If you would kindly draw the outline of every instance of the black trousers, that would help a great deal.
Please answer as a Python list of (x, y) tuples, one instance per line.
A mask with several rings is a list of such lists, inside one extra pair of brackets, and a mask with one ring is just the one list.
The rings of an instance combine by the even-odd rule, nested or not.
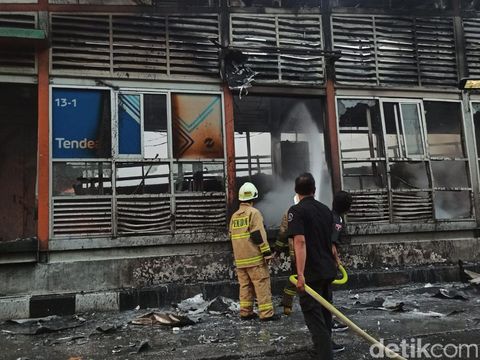
[[(332, 314), (327, 310), (311, 296), (305, 292), (300, 294), (300, 303), (306, 324), (310, 332), (315, 349), (317, 360), (333, 360), (331, 335), (332, 323)], [(322, 280), (315, 282), (307, 283), (309, 286), (328, 301), (332, 302), (332, 289), (331, 280)]]

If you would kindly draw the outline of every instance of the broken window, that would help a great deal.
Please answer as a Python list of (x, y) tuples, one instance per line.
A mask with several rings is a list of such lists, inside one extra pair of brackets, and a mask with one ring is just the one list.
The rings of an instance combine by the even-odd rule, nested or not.
[(225, 191), (225, 177), (223, 163), (200, 162), (188, 163), (180, 162), (175, 164), (173, 170), (173, 179), (175, 188), (175, 192), (221, 192)]
[(379, 162), (343, 162), (343, 184), (345, 190), (365, 190), (386, 188), (386, 177), (384, 164)]
[[(224, 228), (226, 224), (226, 200), (225, 187), (223, 125), (221, 96), (217, 94), (203, 94), (121, 90), (113, 93), (109, 90), (54, 88), (52, 101), (53, 147), (52, 181), (53, 197), (53, 236), (69, 236), (69, 227), (76, 236), (80, 234), (117, 235), (161, 234), (177, 230)], [(194, 197), (197, 212), (208, 219), (209, 211), (215, 211), (214, 221), (206, 221), (205, 226), (184, 214)], [(69, 212), (65, 220), (62, 214), (71, 208), (73, 199), (84, 209), (77, 214)], [(95, 222), (89, 225), (87, 216), (91, 211), (95, 211)], [(115, 98), (113, 117), (110, 102), (111, 97)], [(177, 217), (171, 209), (178, 209)], [(82, 199), (73, 197), (82, 194)], [(190, 159), (188, 163), (182, 159)]]
[(283, 213), (291, 202), (294, 195), (294, 180), (300, 173), (308, 171), (314, 175), (317, 185), (317, 197), (326, 203), (330, 205), (332, 195), (330, 175), (326, 160), (323, 121), (323, 102), (321, 98), (316, 98), (285, 96), (270, 96), (254, 95), (235, 100), (234, 108), (235, 132), (235, 142), (236, 182), (238, 187), (247, 181), (253, 182), (259, 190), (259, 200), (257, 204), (264, 216), (267, 226), (275, 227), (279, 225)]
[(472, 206), (471, 191), (441, 191), (435, 193), (435, 214), (436, 218), (441, 220), (454, 219), (470, 218), (472, 215)]
[(339, 131), (341, 152), (343, 158), (355, 158), (362, 159), (383, 157), (382, 130), (377, 102), (372, 100), (338, 100)]
[(442, 188), (440, 187), (449, 188), (468, 188), (469, 186), (467, 166), (469, 164), (465, 161), (454, 161), (450, 160), (438, 161), (436, 160), (431, 162), (435, 187)]
[(116, 163), (116, 193), (126, 195), (157, 194), (170, 192), (169, 179), (169, 175), (170, 173), (168, 164), (144, 163)]
[(111, 164), (106, 162), (55, 162), (52, 167), (53, 187), (53, 196), (90, 195), (112, 195), (111, 178)]
[[(383, 99), (379, 102), (382, 109), (381, 116), (386, 129), (382, 130), (382, 121), (375, 123), (368, 120), (368, 108), (372, 113), (377, 106), (377, 100), (359, 99), (340, 99), (338, 103), (339, 129), (343, 179), (344, 188), (352, 192), (357, 203), (353, 208), (354, 214), (348, 218), (355, 222), (377, 221), (369, 216), (364, 207), (372, 202), (372, 196), (380, 204), (385, 204), (384, 195), (389, 199), (390, 208), (388, 220), (392, 222), (415, 221), (421, 220), (426, 221), (471, 218), (471, 189), (468, 170), (468, 161), (464, 157), (461, 104), (457, 102), (425, 101), (404, 99), (398, 100)], [(462, 205), (454, 205), (452, 211), (446, 211), (445, 205), (453, 193), (463, 197), (466, 203)], [(368, 134), (367, 141), (361, 131)], [(425, 118), (421, 108), (425, 107)], [(354, 133), (357, 138), (347, 136)], [(425, 152), (428, 143), (429, 153)]]
[(272, 175), (271, 143), (271, 135), (267, 132), (247, 132), (235, 132), (236, 172), (238, 176), (251, 176), (255, 174), (265, 174)]
[(423, 162), (396, 162), (394, 163), (390, 163), (390, 171), (391, 185), (393, 189), (427, 189), (432, 188), (427, 174), (427, 164)]
[(462, 126), (462, 110), (461, 103), (454, 102), (424, 101), (425, 116), (427, 131), (427, 138), (429, 150), (431, 156), (439, 156), (465, 158), (465, 154), (462, 137), (463, 135)]

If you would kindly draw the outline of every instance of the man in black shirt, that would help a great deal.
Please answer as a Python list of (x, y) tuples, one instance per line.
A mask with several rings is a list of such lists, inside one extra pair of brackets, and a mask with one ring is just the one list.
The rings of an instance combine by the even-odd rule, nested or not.
[(311, 173), (304, 173), (295, 179), (295, 192), (299, 195), (300, 201), (297, 205), (292, 206), (288, 213), (288, 233), (294, 240), (294, 244), (298, 278), (297, 289), (300, 293), (300, 303), (306, 324), (311, 334), (317, 355), (317, 359), (324, 360), (333, 360), (331, 335), (332, 317), (329, 311), (325, 309), (315, 300), (303, 291), (306, 283), (330, 303), (332, 299), (332, 291), (331, 284), (336, 275), (337, 270), (336, 261), (332, 252), (332, 237), (333, 217), (328, 207), (314, 199), (315, 187), (315, 181)]

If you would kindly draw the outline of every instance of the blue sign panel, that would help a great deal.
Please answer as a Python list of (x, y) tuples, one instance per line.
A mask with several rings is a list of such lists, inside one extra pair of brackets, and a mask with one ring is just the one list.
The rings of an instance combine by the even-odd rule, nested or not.
[(101, 139), (110, 138), (110, 121), (109, 114), (104, 107), (104, 97), (109, 94), (102, 90), (69, 89), (59, 88), (55, 88), (52, 92), (52, 152), (53, 158), (93, 158), (102, 157), (103, 151), (100, 151)]
[(141, 155), (141, 124), (140, 95), (119, 94), (118, 121), (119, 140), (118, 144), (119, 154), (132, 155)]

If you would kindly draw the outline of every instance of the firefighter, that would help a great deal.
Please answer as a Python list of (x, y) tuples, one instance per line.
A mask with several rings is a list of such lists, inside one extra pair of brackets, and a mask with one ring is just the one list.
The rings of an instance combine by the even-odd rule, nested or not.
[[(277, 254), (288, 251), (290, 257), (291, 263), (291, 274), (296, 274), (295, 255), (293, 245), (293, 239), (288, 237), (288, 210), (283, 216), (281, 221), (278, 235), (277, 239), (275, 243), (275, 254)], [(285, 286), (283, 290), (283, 294), (282, 301), (283, 311), (285, 315), (289, 315), (292, 313), (293, 303), (296, 293), (296, 287), (287, 279)], [(294, 204), (298, 204), (298, 195), (295, 195), (294, 200)]]
[(242, 320), (248, 320), (257, 317), (253, 310), (255, 297), (256, 296), (259, 316), (261, 321), (275, 320), (273, 303), (272, 302), (270, 277), (268, 264), (273, 256), (268, 243), (262, 215), (259, 210), (253, 208), (253, 202), (258, 196), (258, 191), (253, 183), (247, 182), (239, 188), (239, 196), (240, 204), (239, 208), (233, 215), (230, 222), (230, 233), (235, 261), (236, 268), (240, 289), (239, 293), (240, 301), (240, 316)]

